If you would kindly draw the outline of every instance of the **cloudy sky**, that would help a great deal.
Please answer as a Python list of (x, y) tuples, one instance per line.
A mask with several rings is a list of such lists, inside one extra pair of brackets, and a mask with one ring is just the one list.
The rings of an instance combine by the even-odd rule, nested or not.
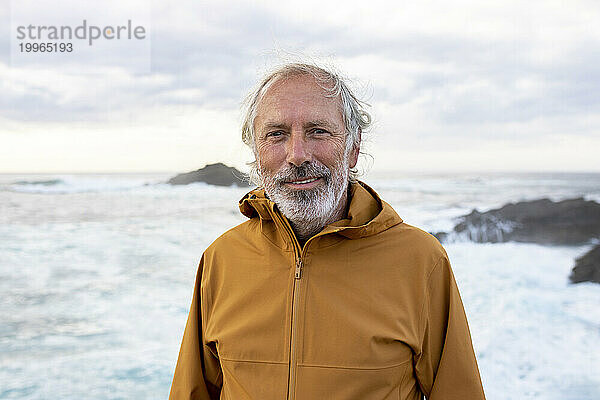
[[(101, 7), (74, 0), (44, 2), (0, 0), (0, 172), (50, 172), (187, 171), (219, 160), (243, 168), (251, 155), (240, 142), (240, 103), (263, 72), (282, 60), (304, 57), (333, 66), (350, 78), (358, 93), (370, 103), (375, 125), (367, 137), (367, 151), (373, 156), (371, 170), (421, 171), (600, 171), (600, 3), (596, 1), (496, 1), (344, 2), (305, 1), (283, 6), (280, 1), (267, 2), (106, 0)], [(18, 51), (17, 26), (25, 24), (79, 26), (83, 20), (101, 26), (124, 24), (129, 20), (146, 28), (145, 40), (99, 40), (91, 47), (84, 41), (74, 41), (74, 53), (29, 56)]]

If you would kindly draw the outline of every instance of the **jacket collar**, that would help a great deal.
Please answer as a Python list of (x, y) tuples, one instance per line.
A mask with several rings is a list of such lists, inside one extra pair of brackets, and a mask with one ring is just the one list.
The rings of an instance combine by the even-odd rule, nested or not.
[[(402, 220), (389, 204), (382, 200), (375, 191), (363, 182), (359, 181), (350, 185), (350, 203), (347, 218), (342, 219), (327, 226), (322, 230), (321, 234), (338, 233), (348, 238), (353, 239), (374, 235), (401, 223)], [(244, 196), (239, 203), (239, 207), (242, 214), (249, 218), (258, 217), (264, 221), (272, 220), (274, 213), (281, 214), (274, 202), (266, 196), (264, 189), (257, 188)]]

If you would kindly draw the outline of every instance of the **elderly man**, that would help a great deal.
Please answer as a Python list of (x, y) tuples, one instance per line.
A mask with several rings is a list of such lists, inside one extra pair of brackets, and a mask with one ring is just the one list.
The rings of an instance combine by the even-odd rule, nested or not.
[(370, 116), (342, 79), (330, 71), (308, 64), (287, 64), (267, 76), (249, 98), (242, 139), (253, 149), (256, 159), (250, 176), (261, 187), (250, 192), (239, 203), (240, 210), (249, 220), (223, 234), (204, 252), (199, 266), (192, 303), (171, 388), (170, 399), (274, 399), (350, 399), (371, 400), (396, 399), (469, 400), (485, 399), (464, 310), (446, 253), (434, 236), (405, 223), (369, 186), (355, 179), (355, 168), (360, 150), (362, 132), (370, 126)]

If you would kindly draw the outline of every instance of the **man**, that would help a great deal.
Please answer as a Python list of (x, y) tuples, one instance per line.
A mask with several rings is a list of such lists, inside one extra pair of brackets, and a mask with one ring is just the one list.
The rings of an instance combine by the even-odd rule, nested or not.
[(355, 168), (360, 150), (361, 134), (370, 126), (370, 117), (341, 78), (327, 70), (308, 64), (288, 64), (267, 76), (249, 98), (242, 139), (253, 149), (256, 158), (251, 176), (261, 188), (252, 191), (240, 201), (240, 211), (250, 219), (222, 235), (204, 252), (199, 266), (192, 303), (171, 388), (171, 399), (278, 399), (358, 399), (363, 400), (402, 399), (473, 400), (485, 399), (464, 311), (446, 253), (434, 236), (405, 223), (371, 188), (355, 179)]

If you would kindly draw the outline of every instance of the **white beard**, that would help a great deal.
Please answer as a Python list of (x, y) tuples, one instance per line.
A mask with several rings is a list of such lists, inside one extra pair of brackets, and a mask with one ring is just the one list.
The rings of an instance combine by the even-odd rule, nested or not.
[[(282, 213), (290, 222), (295, 232), (302, 241), (319, 232), (328, 224), (343, 218), (344, 210), (341, 203), (348, 188), (349, 178), (348, 155), (344, 154), (343, 159), (336, 163), (331, 170), (317, 160), (311, 163), (307, 162), (298, 167), (291, 165), (282, 169), (275, 174), (270, 175), (261, 168), (259, 174), (265, 191), (271, 200), (275, 202)], [(296, 190), (286, 187), (284, 182), (301, 178), (308, 176), (323, 178), (324, 183), (313, 189)]]

